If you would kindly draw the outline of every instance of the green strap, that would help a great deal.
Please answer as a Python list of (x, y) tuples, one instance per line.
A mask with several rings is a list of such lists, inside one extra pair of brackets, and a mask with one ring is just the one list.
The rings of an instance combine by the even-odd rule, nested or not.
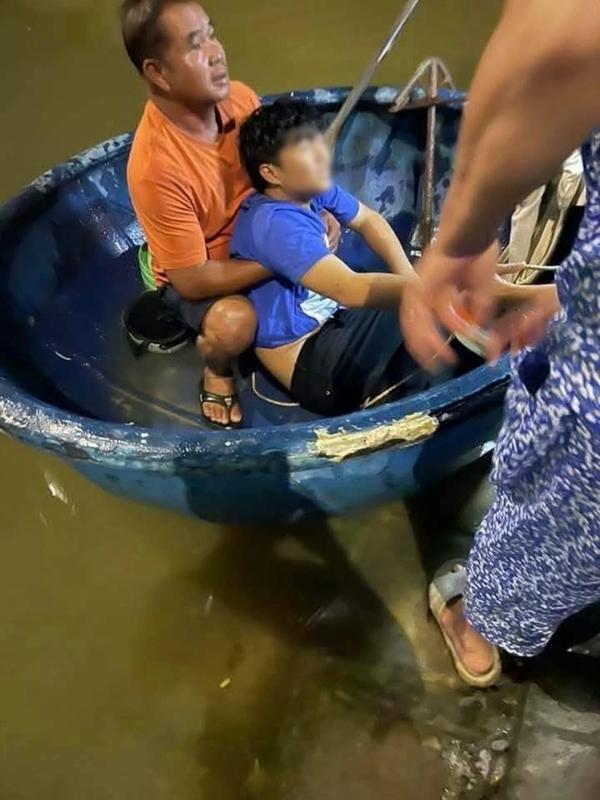
[(138, 257), (138, 263), (142, 282), (146, 290), (155, 290), (157, 287), (157, 282), (152, 267), (152, 257), (146, 243), (139, 248)]

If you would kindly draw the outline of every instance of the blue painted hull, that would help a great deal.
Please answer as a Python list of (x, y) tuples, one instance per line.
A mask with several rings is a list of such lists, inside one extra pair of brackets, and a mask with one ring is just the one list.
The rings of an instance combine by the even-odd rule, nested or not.
[[(125, 188), (125, 166), (131, 138), (124, 136), (101, 145), (46, 174), (0, 211), (0, 294), (8, 311), (0, 322), (0, 428), (24, 441), (64, 458), (89, 479), (115, 494), (217, 521), (294, 520), (313, 513), (340, 514), (411, 493), (481, 455), (491, 447), (499, 425), (508, 372), (505, 360), (494, 367), (484, 366), (418, 396), (344, 418), (319, 419), (302, 411), (262, 402), (246, 385), (242, 393), (247, 428), (235, 432), (202, 430), (194, 404), (197, 368), (191, 352), (171, 362), (171, 356), (148, 356), (137, 362), (127, 349), (119, 322), (123, 307), (140, 291), (134, 256), (142, 238)], [(425, 115), (413, 112), (392, 116), (386, 112), (394, 90), (370, 90), (343, 132), (336, 155), (339, 181), (386, 215), (403, 241), (408, 240), (419, 214)], [(462, 97), (457, 95), (455, 107), (441, 110), (436, 196), (438, 209), (449, 179)], [(357, 269), (372, 267), (374, 256), (351, 234), (342, 243), (342, 256)], [(303, 94), (329, 116), (341, 104), (347, 90), (316, 90)], [(347, 447), (342, 459), (323, 442), (344, 442), (353, 431), (363, 438)]]

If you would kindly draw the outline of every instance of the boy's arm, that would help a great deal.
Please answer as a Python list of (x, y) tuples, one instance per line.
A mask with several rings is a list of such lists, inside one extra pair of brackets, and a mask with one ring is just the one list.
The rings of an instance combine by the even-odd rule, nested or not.
[(407, 282), (417, 279), (415, 273), (402, 275), (381, 273), (361, 273), (355, 272), (336, 256), (331, 254), (323, 258), (307, 271), (300, 281), (304, 287), (330, 298), (347, 307), (354, 308), (397, 308)]
[(415, 276), (414, 270), (401, 244), (391, 226), (380, 214), (361, 203), (358, 214), (348, 227), (360, 234), (378, 256), (384, 260), (392, 273), (405, 277)]
[[(407, 284), (419, 279), (413, 270), (403, 275), (374, 272), (355, 272), (335, 255), (329, 255), (320, 260), (301, 278), (300, 283), (308, 289), (328, 297), (349, 308), (396, 308)], [(494, 292), (497, 300), (517, 304), (536, 300), (542, 297), (550, 299), (555, 298), (558, 309), (558, 297), (555, 285), (533, 286), (519, 285), (497, 278)]]
[[(407, 284), (419, 279), (412, 269), (403, 275), (380, 273), (356, 273), (335, 255), (328, 255), (320, 260), (301, 278), (300, 283), (307, 288), (332, 299), (344, 306), (352, 308), (397, 308)], [(536, 300), (542, 297), (555, 300), (558, 308), (558, 298), (555, 285), (514, 285), (497, 277), (495, 285), (495, 293), (497, 300), (518, 304)]]

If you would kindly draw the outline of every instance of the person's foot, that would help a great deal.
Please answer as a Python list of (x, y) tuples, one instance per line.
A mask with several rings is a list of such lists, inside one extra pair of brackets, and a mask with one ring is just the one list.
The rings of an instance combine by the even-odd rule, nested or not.
[[(216, 402), (206, 401), (202, 403), (202, 410), (204, 415), (212, 422), (224, 426), (240, 424), (242, 418), (241, 409), (239, 404), (236, 400), (229, 410), (225, 405)], [(218, 375), (209, 368), (205, 366), (203, 374), (203, 391), (209, 394), (225, 396), (230, 396), (235, 395), (236, 390), (234, 378), (230, 376), (226, 377)]]
[(450, 603), (441, 613), (439, 623), (453, 644), (458, 658), (467, 670), (474, 675), (484, 675), (492, 669), (494, 662), (494, 647), (477, 632), (470, 624), (464, 616), (464, 601), (460, 598)]

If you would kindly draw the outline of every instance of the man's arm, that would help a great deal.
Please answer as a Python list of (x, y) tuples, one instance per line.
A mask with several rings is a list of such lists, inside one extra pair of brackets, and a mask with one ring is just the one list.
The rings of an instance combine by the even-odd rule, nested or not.
[(209, 259), (205, 263), (192, 267), (166, 270), (169, 279), (176, 290), (183, 298), (193, 301), (201, 300), (207, 298), (226, 296), (240, 292), (251, 287), (272, 276), (271, 273), (255, 262), (239, 260), (215, 260)]
[(425, 254), (417, 269), (423, 282), (410, 288), (403, 300), (401, 319), (407, 345), (413, 356), (424, 365), (429, 364), (434, 353), (451, 362), (454, 357), (439, 332), (439, 322), (452, 331), (464, 331), (464, 323), (454, 311), (458, 292), (463, 290), (466, 307), (480, 325), (488, 322), (493, 302), (493, 280), (497, 265), (498, 249), (494, 242), (499, 226), (523, 197), (555, 175), (566, 156), (576, 149), (600, 120), (600, 95), (597, 90), (600, 73), (600, 4), (595, 0), (571, 0), (567, 4), (549, 0), (507, 0), (503, 17), (491, 39), (476, 72), (459, 139), (454, 177), (443, 209), (437, 241)]
[(268, 278), (270, 274), (257, 263), (230, 259), (214, 260), (209, 258), (203, 230), (200, 224), (188, 186), (178, 177), (169, 172), (159, 172), (154, 179), (129, 180), (129, 188), (138, 218), (146, 234), (150, 250), (157, 267), (166, 273), (175, 288), (182, 297), (192, 301), (232, 294), (248, 288)]
[(504, 14), (481, 60), (471, 90), (459, 141), (454, 178), (444, 206), (438, 240), (443, 252), (452, 257), (466, 257), (482, 253), (492, 242), (499, 226), (523, 197), (555, 175), (564, 159), (583, 141), (600, 120), (600, 4), (595, 0), (571, 0), (567, 4), (549, 0), (508, 0)]
[(414, 280), (416, 276), (380, 273), (356, 273), (335, 255), (328, 255), (320, 260), (301, 278), (300, 283), (307, 288), (332, 299), (344, 306), (352, 308), (398, 308), (406, 283)]
[(359, 233), (372, 249), (388, 266), (391, 272), (402, 277), (409, 277), (414, 276), (414, 270), (402, 246), (395, 233), (387, 221), (380, 214), (360, 203), (358, 215), (349, 225), (351, 229)]

